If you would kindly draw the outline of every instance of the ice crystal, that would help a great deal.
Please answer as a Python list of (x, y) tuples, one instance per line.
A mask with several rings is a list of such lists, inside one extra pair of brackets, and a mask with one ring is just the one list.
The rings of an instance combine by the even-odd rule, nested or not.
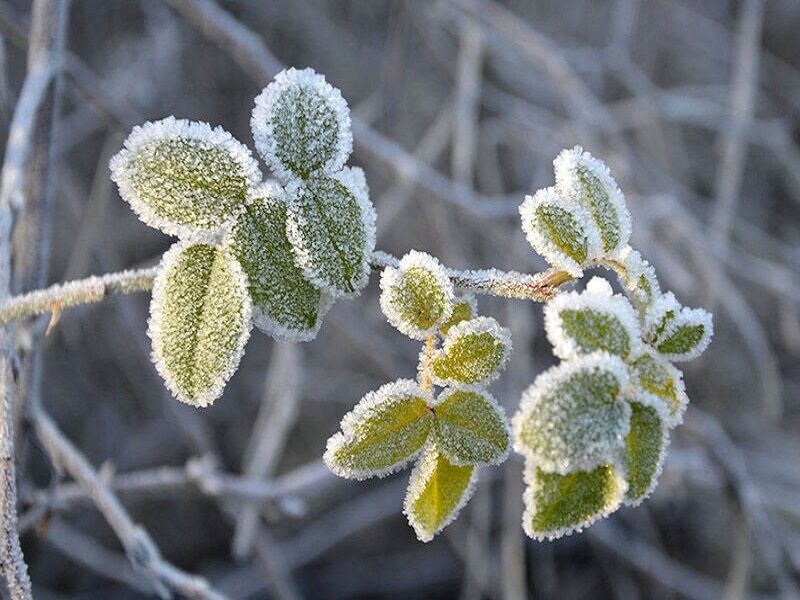
[(225, 384), (237, 367), (250, 331), (251, 304), (247, 289), (247, 279), (239, 264), (227, 250), (210, 245), (178, 241), (164, 256), (153, 287), (148, 334), (152, 341), (154, 362), (157, 370), (172, 393), (181, 401), (201, 407), (209, 405), (221, 394)]
[(251, 126), (257, 150), (276, 175), (286, 183), (294, 177), (306, 178), (320, 172), (333, 173), (343, 167), (352, 150), (351, 122), (348, 107), (339, 90), (326, 82), (325, 77), (308, 68), (301, 70), (290, 68), (279, 73), (256, 99), (251, 121)]
[(453, 287), (446, 271), (436, 258), (424, 253), (411, 251), (402, 258), (398, 268), (388, 267), (384, 269), (381, 278), (381, 287), (380, 306), (388, 321), (401, 332), (414, 339), (424, 340), (450, 318), (454, 307), (454, 296)]
[(509, 329), (500, 326), (497, 321), (489, 317), (479, 317), (459, 323), (448, 330), (443, 347), (434, 356), (431, 366), (431, 374), (434, 381), (440, 385), (457, 384), (472, 384), (494, 380), (504, 366), (511, 351), (511, 338)]
[(309, 280), (335, 297), (351, 297), (357, 295), (366, 284), (369, 272), (369, 258), (375, 246), (375, 211), (365, 192), (362, 172), (346, 168), (338, 172), (328, 175), (315, 175), (306, 180), (293, 180), (287, 187), (288, 202), (287, 235), (293, 246), (297, 263)]
[(110, 162), (111, 176), (118, 186), (122, 198), (128, 202), (143, 222), (172, 235), (210, 240), (226, 222), (243, 208), (249, 189), (260, 181), (261, 177), (257, 164), (248, 149), (220, 127), (212, 129), (209, 124), (169, 118), (135, 127), (124, 143), (124, 147)]

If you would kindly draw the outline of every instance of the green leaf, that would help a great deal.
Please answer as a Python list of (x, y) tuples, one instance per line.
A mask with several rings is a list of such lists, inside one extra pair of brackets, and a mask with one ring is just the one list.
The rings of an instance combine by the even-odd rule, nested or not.
[(289, 199), (287, 221), (287, 235), (293, 246), (296, 261), (308, 280), (320, 287), (334, 297), (352, 297), (358, 294), (367, 283), (369, 271), (369, 259), (375, 245), (375, 212), (361, 184), (361, 176), (356, 169), (344, 169), (330, 176), (316, 175), (305, 181), (293, 180), (287, 188)]
[(504, 413), (493, 397), (486, 392), (478, 390), (450, 389), (443, 393), (434, 409), (435, 417), (435, 427), (439, 449), (452, 462), (459, 465), (480, 464), (500, 464), (507, 456), (509, 448), (509, 429)]
[(528, 485), (524, 495), (526, 510), (523, 516), (523, 527), (528, 536), (538, 540), (555, 539), (583, 529), (602, 517), (606, 516), (618, 508), (625, 489), (625, 482), (617, 474), (612, 465), (602, 465), (588, 471), (576, 471), (565, 474), (549, 473), (531, 464), (526, 471), (526, 478)]
[(453, 307), (453, 288), (446, 271), (434, 257), (424, 253), (411, 251), (402, 258), (398, 268), (386, 267), (382, 273), (380, 302), (382, 310), (391, 324), (403, 333), (415, 339), (423, 340), (435, 332), (439, 324), (450, 317)]
[(522, 221), (522, 226), (530, 245), (553, 266), (566, 271), (577, 278), (583, 275), (582, 267), (586, 261), (594, 256), (598, 243), (597, 234), (590, 216), (580, 205), (566, 201), (552, 188), (547, 188), (538, 191), (534, 196), (528, 196), (519, 209)]
[(648, 403), (661, 408), (662, 417), (671, 427), (679, 424), (688, 401), (681, 372), (669, 363), (653, 354), (647, 353), (635, 359), (631, 364), (634, 381), (643, 393), (650, 395), (650, 399)]
[(710, 342), (713, 332), (713, 326), (711, 314), (702, 309), (692, 309), (683, 307), (677, 315), (666, 326), (664, 331), (658, 338), (655, 344), (658, 351), (668, 359), (674, 361), (687, 361), (695, 358), (705, 351)]
[(622, 279), (622, 283), (634, 302), (642, 309), (654, 301), (661, 293), (660, 286), (653, 267), (637, 252), (627, 245), (620, 253), (620, 259), (625, 268), (626, 277)]
[(131, 206), (142, 221), (169, 234), (181, 236), (205, 236), (208, 240), (226, 222), (242, 209), (250, 187), (256, 185), (262, 179), (258, 167), (249, 150), (221, 128), (212, 129), (207, 123), (198, 123), (169, 117), (157, 122), (150, 122), (135, 128), (125, 142), (125, 148), (112, 158), (110, 165), (112, 179), (117, 183), (121, 195)]
[(628, 488), (626, 495), (626, 503), (637, 504), (649, 496), (656, 485), (665, 457), (668, 440), (666, 427), (655, 408), (636, 402), (632, 402), (631, 424), (629, 432), (625, 439), (625, 452)]
[(563, 197), (577, 203), (589, 212), (599, 232), (604, 256), (613, 255), (627, 245), (630, 235), (630, 215), (625, 205), (624, 198), (606, 165), (578, 146), (572, 149), (562, 151), (554, 162), (556, 184), (556, 188)]
[(210, 245), (178, 242), (164, 256), (153, 287), (148, 334), (152, 341), (155, 366), (170, 390), (179, 400), (200, 407), (210, 405), (222, 392), (225, 384), (237, 367), (250, 331), (251, 304), (247, 291), (247, 280), (237, 261), (226, 250)]
[(428, 406), (429, 396), (412, 380), (398, 380), (364, 396), (352, 411), (346, 414), (341, 421), (341, 431), (328, 440), (324, 460), (332, 472), (344, 478), (363, 479), (374, 476), (384, 476), (399, 469), (416, 456), (427, 440), (432, 426), (433, 416)]
[(258, 328), (277, 339), (292, 341), (305, 341), (315, 338), (323, 317), (331, 303), (330, 298), (306, 279), (294, 261), (293, 249), (286, 235), (286, 202), (281, 188), (275, 184), (265, 184), (255, 190), (245, 209), (239, 216), (227, 237), (227, 243), (247, 275), (250, 295), (253, 303), (253, 321)]
[(455, 519), (458, 513), (468, 501), (473, 491), (478, 469), (473, 466), (461, 466), (455, 465), (439, 452), (434, 444), (429, 444), (411, 475), (404, 505), (404, 511), (419, 540), (425, 542), (431, 541), (435, 535)]
[(513, 421), (515, 449), (546, 470), (565, 474), (577, 469), (588, 470), (612, 460), (620, 449), (629, 427), (630, 405), (620, 396), (628, 382), (627, 366), (618, 358), (605, 353), (598, 353), (574, 359), (547, 370), (536, 378), (534, 384), (525, 391)]
[(326, 82), (325, 77), (309, 68), (301, 70), (290, 68), (279, 73), (257, 98), (251, 121), (251, 126), (257, 149), (276, 175), (285, 181), (295, 177), (306, 178), (319, 171), (334, 172), (343, 167), (352, 150), (351, 122), (348, 107), (339, 90)]
[(500, 326), (494, 319), (487, 317), (480, 317), (462, 322), (450, 329), (442, 349), (435, 354), (431, 364), (432, 379), (440, 385), (459, 384), (472, 384), (495, 379), (505, 364), (511, 351), (511, 339), (509, 330)]
[(439, 326), (439, 331), (441, 335), (446, 336), (452, 327), (462, 322), (470, 320), (477, 316), (477, 303), (474, 295), (464, 295), (459, 299), (456, 300), (450, 318)]

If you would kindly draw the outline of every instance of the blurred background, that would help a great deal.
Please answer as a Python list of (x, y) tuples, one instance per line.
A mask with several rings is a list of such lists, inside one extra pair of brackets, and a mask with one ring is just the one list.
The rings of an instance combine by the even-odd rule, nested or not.
[[(579, 143), (612, 167), (633, 215), (633, 242), (683, 303), (714, 311), (716, 336), (707, 353), (684, 369), (690, 404), (684, 425), (675, 430), (662, 480), (651, 500), (553, 544), (530, 541), (521, 530), (522, 461), (514, 455), (501, 467), (483, 469), (479, 488), (459, 519), (429, 545), (418, 542), (401, 512), (407, 473), (362, 483), (337, 480), (319, 460), (341, 417), (367, 392), (394, 378), (414, 376), (418, 347), (384, 322), (377, 304), (377, 276), (359, 299), (335, 304), (317, 340), (303, 345), (278, 344), (255, 331), (239, 370), (217, 403), (201, 411), (172, 400), (150, 363), (146, 325), (149, 295), (120, 296), (68, 311), (46, 338), (47, 318), (18, 323), (13, 331), (21, 355), (31, 357), (32, 386), (56, 425), (89, 462), (84, 465), (147, 533), (165, 560), (231, 598), (797, 598), (800, 571), (800, 4), (794, 0), (588, 0), (582, 1), (480, 0), (73, 0), (69, 5), (62, 67), (56, 84), (47, 177), (52, 227), (35, 245), (49, 247), (46, 284), (155, 263), (172, 240), (139, 222), (109, 179), (108, 161), (135, 124), (170, 115), (219, 124), (252, 147), (249, 120), (254, 98), (282, 66), (313, 67), (341, 89), (354, 114), (355, 151), (350, 163), (364, 167), (378, 214), (378, 248), (400, 255), (413, 248), (430, 252), (455, 269), (493, 267), (533, 272), (547, 267), (525, 242), (515, 209), (526, 194), (553, 183), (552, 160), (560, 149)], [(150, 542), (122, 543), (96, 506), (109, 498), (93, 498), (47, 458), (46, 447), (26, 421), (24, 393), (18, 404), (17, 449), (22, 541), (37, 598), (146, 598), (157, 594)], [(512, 328), (515, 350), (510, 367), (492, 389), (511, 414), (535, 375), (555, 362), (543, 332), (540, 304), (480, 297), (480, 310)], [(0, 127), (4, 140), (25, 75), (32, 11), (27, 0), (0, 2)], [(22, 251), (15, 258), (17, 292), (33, 289)], [(15, 232), (17, 248), (34, 244), (23, 219)], [(203, 585), (190, 578), (182, 593), (204, 597)]]

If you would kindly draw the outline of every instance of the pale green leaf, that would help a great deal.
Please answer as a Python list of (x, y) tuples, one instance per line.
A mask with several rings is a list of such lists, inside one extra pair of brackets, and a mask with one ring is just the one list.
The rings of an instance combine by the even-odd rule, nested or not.
[(479, 317), (458, 324), (450, 329), (442, 349), (436, 353), (431, 363), (431, 372), (433, 380), (441, 385), (456, 384), (472, 384), (491, 380), (497, 377), (500, 371), (505, 365), (511, 350), (511, 339), (509, 330), (500, 326), (494, 319), (487, 317)]
[(428, 405), (429, 396), (412, 380), (398, 380), (364, 396), (352, 411), (346, 414), (341, 421), (341, 431), (328, 440), (324, 459), (331, 471), (342, 477), (360, 479), (375, 476), (384, 476), (397, 470), (415, 457), (428, 439), (434, 417)]
[(653, 405), (660, 413), (669, 426), (674, 426), (680, 423), (688, 401), (681, 372), (665, 360), (651, 351), (638, 357), (631, 362), (632, 376), (637, 387), (640, 391), (638, 395), (646, 395), (648, 404)]
[(251, 121), (251, 126), (258, 151), (278, 177), (286, 181), (294, 177), (305, 178), (320, 171), (335, 172), (343, 167), (352, 150), (351, 122), (348, 107), (339, 90), (326, 82), (325, 77), (309, 68), (301, 70), (290, 68), (279, 73), (257, 98)]
[(251, 304), (247, 290), (247, 280), (238, 263), (228, 251), (211, 245), (182, 242), (175, 244), (164, 256), (153, 287), (148, 334), (152, 341), (154, 363), (170, 391), (181, 401), (198, 406), (206, 406), (220, 396), (226, 383), (237, 367), (250, 331)]
[(703, 309), (692, 309), (683, 307), (677, 315), (666, 326), (663, 332), (654, 344), (660, 354), (673, 361), (687, 361), (695, 358), (704, 352), (710, 342), (713, 332), (712, 315)]
[(253, 321), (258, 328), (277, 339), (292, 341), (305, 341), (315, 338), (323, 317), (331, 303), (330, 298), (306, 279), (295, 263), (292, 247), (286, 235), (286, 202), (281, 188), (275, 184), (264, 184), (254, 191), (245, 209), (238, 217), (227, 238), (227, 243), (248, 276), (249, 290), (253, 305)]
[(472, 495), (477, 474), (477, 466), (459, 466), (452, 463), (438, 451), (435, 444), (430, 444), (424, 451), (411, 475), (404, 505), (404, 511), (419, 540), (427, 543), (454, 519)]
[(249, 150), (221, 128), (212, 129), (207, 123), (198, 123), (169, 117), (157, 122), (150, 122), (135, 128), (125, 142), (125, 148), (110, 161), (111, 177), (117, 183), (121, 195), (145, 223), (173, 235), (211, 238), (223, 224), (237, 214), (243, 207), (250, 187), (257, 184), (261, 177), (258, 167)]
[(295, 179), (286, 189), (289, 199), (287, 219), (287, 235), (293, 246), (296, 262), (309, 280), (334, 297), (351, 297), (357, 295), (366, 284), (369, 272), (369, 259), (375, 245), (375, 211), (355, 170), (345, 169), (332, 175), (315, 175), (304, 181)]
[(564, 474), (577, 469), (587, 470), (612, 460), (622, 445), (629, 428), (630, 405), (620, 396), (628, 383), (627, 366), (617, 357), (602, 352), (580, 357), (551, 368), (538, 376), (531, 387), (524, 392), (519, 409), (513, 420), (515, 449), (546, 470)]
[(556, 539), (587, 527), (600, 518), (606, 516), (618, 508), (626, 488), (625, 482), (616, 472), (612, 465), (602, 465), (587, 471), (576, 471), (565, 474), (549, 473), (534, 465), (529, 465), (526, 471), (527, 488), (524, 495), (526, 509), (523, 518), (523, 527), (528, 536), (538, 540)]
[(470, 320), (477, 316), (477, 303), (473, 294), (465, 294), (455, 300), (450, 318), (439, 326), (439, 331), (443, 336), (447, 335), (452, 327), (462, 322)]
[(488, 392), (477, 389), (449, 389), (442, 394), (434, 408), (435, 418), (435, 427), (439, 449), (452, 462), (459, 465), (480, 464), (498, 464), (504, 461), (507, 456), (509, 448), (509, 429), (505, 415), (502, 409)]
[(450, 317), (453, 309), (453, 287), (446, 271), (434, 257), (424, 253), (411, 251), (402, 258), (398, 268), (388, 267), (382, 272), (380, 305), (389, 322), (400, 331), (412, 338), (422, 340), (434, 333), (439, 325)]
[(630, 431), (625, 439), (625, 459), (627, 474), (628, 489), (626, 495), (626, 503), (637, 504), (649, 496), (655, 487), (662, 468), (668, 442), (667, 429), (655, 408), (636, 402), (631, 402), (632, 407)]

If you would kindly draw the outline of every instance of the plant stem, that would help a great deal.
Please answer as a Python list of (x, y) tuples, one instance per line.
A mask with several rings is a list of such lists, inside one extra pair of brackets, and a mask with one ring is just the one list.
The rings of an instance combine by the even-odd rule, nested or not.
[(430, 372), (431, 364), (435, 347), (436, 337), (433, 333), (427, 337), (424, 349), (424, 353), (422, 362), (422, 366), (420, 374), (420, 386), (425, 393), (430, 393), (433, 387)]

